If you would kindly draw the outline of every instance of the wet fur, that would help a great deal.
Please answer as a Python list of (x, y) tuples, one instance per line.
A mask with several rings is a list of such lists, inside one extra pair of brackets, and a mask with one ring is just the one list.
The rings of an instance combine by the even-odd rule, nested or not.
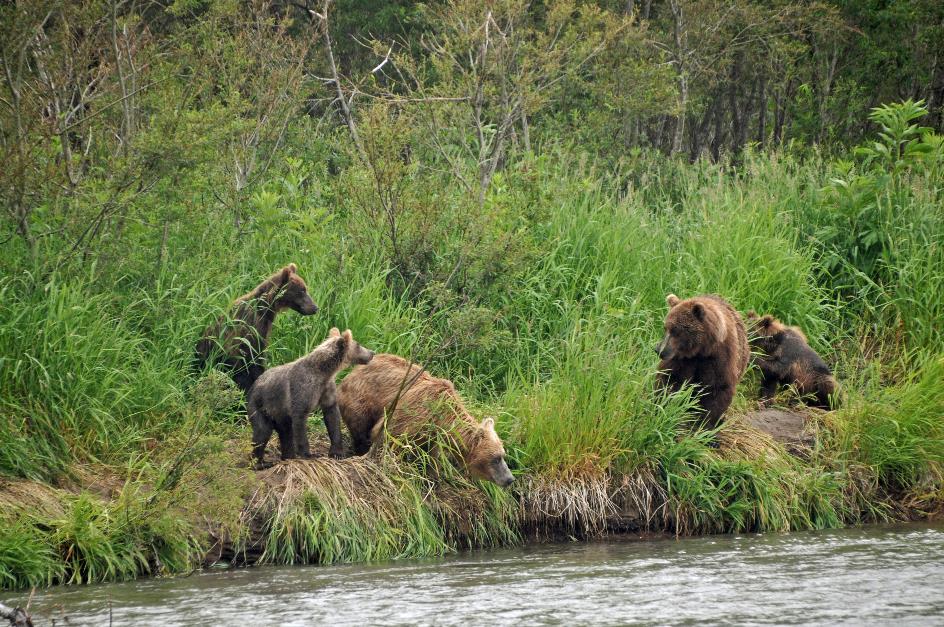
[(712, 429), (718, 425), (733, 399), (737, 384), (746, 371), (750, 352), (744, 325), (734, 308), (718, 295), (705, 295), (683, 300), (671, 293), (666, 299), (670, 309), (665, 321), (665, 337), (656, 349), (660, 356), (657, 386), (676, 391), (686, 384), (692, 384), (697, 388), (699, 409), (706, 426)]
[(311, 456), (307, 431), (308, 416), (319, 406), (322, 411), (330, 442), (329, 456), (340, 459), (343, 455), (335, 375), (350, 364), (366, 364), (374, 354), (354, 341), (349, 330), (341, 334), (333, 328), (327, 339), (309, 354), (295, 361), (271, 369), (262, 374), (250, 391), (247, 400), (247, 409), (253, 432), (253, 453), (258, 468), (263, 467), (264, 450), (273, 431), (278, 433), (282, 459)]
[(297, 273), (297, 266), (293, 263), (276, 272), (249, 292), (234, 301), (228, 313), (221, 316), (205, 330), (197, 344), (195, 364), (198, 370), (202, 370), (208, 362), (215, 361), (223, 366), (243, 392), (247, 392), (265, 370), (265, 355), (269, 336), (277, 314), (286, 309), (291, 309), (303, 315), (311, 315), (317, 312), (318, 308), (309, 295), (304, 280)]
[(808, 344), (806, 337), (798, 327), (786, 326), (771, 315), (759, 316), (751, 310), (747, 315), (751, 337), (750, 344), (755, 351), (751, 360), (760, 368), (762, 375), (760, 398), (762, 404), (769, 403), (776, 395), (780, 386), (793, 385), (801, 397), (812, 399), (810, 404), (825, 409), (830, 409), (830, 397), (837, 395), (838, 385), (828, 365)]

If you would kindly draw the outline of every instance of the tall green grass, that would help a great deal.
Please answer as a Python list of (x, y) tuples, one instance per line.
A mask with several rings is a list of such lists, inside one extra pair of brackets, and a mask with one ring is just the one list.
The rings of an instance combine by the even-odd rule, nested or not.
[[(306, 229), (249, 228), (241, 233), (223, 219), (173, 229), (163, 265), (133, 252), (122, 266), (70, 268), (42, 275), (25, 269), (0, 280), (0, 502), (25, 486), (56, 486), (33, 515), (15, 507), (0, 515), (0, 586), (108, 580), (194, 568), (208, 545), (207, 520), (237, 539), (263, 516), (265, 561), (330, 562), (440, 554), (458, 548), (518, 542), (525, 531), (542, 530), (585, 536), (606, 530), (613, 513), (629, 503), (646, 514), (651, 527), (681, 533), (821, 528), (939, 507), (944, 463), (944, 367), (939, 320), (944, 312), (940, 181), (920, 173), (876, 202), (870, 218), (893, 235), (874, 266), (863, 267), (848, 246), (849, 206), (826, 190), (836, 167), (811, 154), (802, 160), (780, 154), (746, 154), (741, 164), (683, 163), (651, 155), (635, 155), (614, 172), (597, 171), (566, 148), (547, 149), (544, 155), (505, 172), (484, 207), (515, 227), (511, 237), (482, 236), (481, 247), (500, 242), (501, 250), (467, 251), (456, 230), (423, 227), (465, 208), (429, 176), (408, 180), (408, 197), (442, 199), (442, 215), (403, 212), (404, 234), (422, 233), (412, 277), (396, 276), (378, 239), (351, 237), (365, 222), (358, 204), (341, 193), (366, 175), (357, 165), (321, 182), (338, 206)], [(271, 335), (270, 364), (289, 362), (321, 342), (332, 325), (349, 329), (370, 349), (414, 356), (437, 375), (454, 379), (475, 414), (494, 413), (518, 480), (513, 495), (453, 477), (431, 482), (432, 461), (409, 455), (397, 461), (286, 465), (264, 491), (248, 468), (248, 429), (219, 378), (202, 379), (188, 370), (194, 343), (205, 326), (271, 271), (295, 261), (321, 311), (313, 317), (282, 312)], [(669, 294), (719, 293), (740, 310), (768, 312), (805, 329), (813, 347), (837, 367), (846, 401), (842, 409), (813, 420), (819, 438), (801, 459), (735, 422), (713, 435), (692, 430), (690, 391), (664, 396), (653, 389), (656, 353)], [(118, 488), (108, 494), (82, 491), (80, 468), (112, 477)], [(756, 374), (749, 374), (734, 400), (734, 414), (754, 407)], [(312, 437), (325, 437), (317, 415), (311, 422)], [(508, 248), (516, 263), (492, 264)]]

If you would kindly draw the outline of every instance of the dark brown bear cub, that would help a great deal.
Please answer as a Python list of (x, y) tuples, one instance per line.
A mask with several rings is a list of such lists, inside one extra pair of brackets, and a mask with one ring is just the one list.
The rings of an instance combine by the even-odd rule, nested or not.
[(751, 336), (750, 345), (758, 353), (751, 356), (753, 361), (757, 364), (762, 374), (760, 393), (761, 403), (766, 404), (775, 396), (780, 385), (793, 385), (801, 397), (815, 398), (810, 404), (825, 409), (830, 409), (830, 397), (834, 397), (838, 389), (838, 385), (828, 365), (808, 344), (805, 336), (799, 328), (784, 325), (771, 315), (758, 316), (753, 310), (746, 314)]
[(206, 329), (196, 347), (196, 367), (201, 370), (209, 360), (222, 364), (242, 391), (246, 393), (265, 370), (265, 353), (269, 335), (277, 314), (286, 309), (291, 309), (303, 315), (312, 315), (319, 310), (309, 294), (305, 282), (297, 273), (297, 266), (293, 263), (278, 271), (232, 304), (229, 313), (220, 317)]
[(732, 401), (737, 384), (746, 371), (750, 352), (744, 325), (738, 313), (721, 296), (705, 295), (683, 300), (671, 293), (666, 299), (670, 309), (665, 321), (665, 337), (656, 349), (660, 357), (658, 384), (675, 392), (686, 383), (694, 385), (698, 394), (698, 403), (705, 425), (709, 428), (716, 427)]

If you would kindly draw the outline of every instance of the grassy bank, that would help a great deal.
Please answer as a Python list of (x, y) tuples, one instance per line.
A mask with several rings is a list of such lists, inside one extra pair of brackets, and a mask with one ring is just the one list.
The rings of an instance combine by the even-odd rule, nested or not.
[[(645, 153), (597, 166), (574, 148), (551, 143), (502, 172), (480, 205), (429, 171), (401, 172), (396, 194), (412, 210), (385, 214), (359, 195), (372, 171), (352, 160), (334, 174), (324, 170), (319, 146), (273, 170), (251, 202), (259, 218), (241, 225), (211, 199), (159, 230), (127, 227), (134, 246), (111, 249), (105, 240), (95, 263), (11, 247), (0, 285), (0, 584), (4, 588), (123, 579), (140, 575), (189, 572), (205, 560), (324, 563), (440, 554), (463, 548), (515, 543), (535, 534), (585, 537), (638, 526), (682, 534), (734, 531), (786, 531), (922, 516), (939, 511), (944, 493), (944, 225), (940, 141), (910, 137), (933, 146), (932, 156), (906, 163), (827, 161), (812, 153), (745, 154), (739, 164), (682, 163)], [(377, 457), (292, 463), (257, 474), (249, 469), (249, 432), (225, 377), (188, 371), (194, 342), (207, 322), (274, 268), (295, 261), (322, 311), (311, 317), (283, 314), (273, 330), (270, 363), (285, 363), (318, 344), (332, 325), (352, 329), (356, 339), (375, 350), (416, 356), (436, 374), (454, 379), (475, 415), (494, 414), (518, 481), (510, 492), (474, 483), (404, 442), (391, 444)], [(721, 293), (739, 309), (769, 312), (805, 330), (813, 347), (833, 365), (844, 390), (842, 408), (809, 417), (812, 446), (798, 457), (738, 419), (757, 405), (757, 373), (748, 372), (714, 450), (708, 434), (689, 431), (687, 394), (665, 397), (652, 390), (666, 294)], [(311, 423), (314, 439), (327, 439), (317, 416)]]

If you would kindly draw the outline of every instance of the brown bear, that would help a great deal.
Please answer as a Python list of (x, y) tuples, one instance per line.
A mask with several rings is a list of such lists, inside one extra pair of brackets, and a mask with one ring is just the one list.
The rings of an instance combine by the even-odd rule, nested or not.
[(751, 347), (756, 351), (752, 356), (752, 361), (761, 369), (762, 379), (760, 390), (761, 405), (769, 403), (776, 394), (780, 385), (793, 385), (801, 397), (812, 397), (816, 400), (810, 404), (825, 409), (830, 409), (830, 396), (835, 401), (838, 385), (828, 365), (808, 344), (805, 334), (798, 327), (785, 325), (771, 315), (758, 316), (753, 310), (747, 316)]
[(384, 429), (393, 436), (407, 434), (417, 436), (432, 424), (456, 435), (456, 450), (460, 453), (464, 467), (472, 477), (493, 482), (502, 487), (510, 485), (514, 479), (506, 463), (504, 447), (494, 428), (494, 419), (487, 418), (479, 422), (466, 410), (451, 381), (431, 376), (423, 367), (391, 354), (378, 354), (369, 364), (355, 368), (342, 382), (338, 391), (338, 403), (342, 417), (351, 434), (356, 454), (367, 453), (372, 443), (381, 439)]
[(253, 432), (253, 453), (256, 459), (257, 468), (262, 468), (265, 447), (274, 429), (278, 433), (282, 459), (311, 456), (307, 432), (307, 418), (316, 407), (321, 407), (330, 442), (329, 456), (336, 459), (343, 457), (343, 445), (340, 432), (340, 415), (338, 410), (335, 375), (350, 364), (367, 364), (373, 357), (374, 353), (354, 341), (350, 329), (341, 334), (337, 328), (332, 328), (327, 339), (307, 355), (294, 361), (265, 371), (250, 390), (247, 400), (247, 408)]
[(210, 361), (221, 363), (241, 390), (247, 392), (265, 369), (265, 353), (270, 332), (277, 314), (286, 309), (291, 309), (303, 315), (312, 315), (319, 310), (309, 294), (305, 282), (297, 273), (297, 266), (293, 263), (278, 271), (232, 304), (229, 313), (221, 316), (205, 330), (196, 347), (196, 366), (199, 371)]
[(704, 295), (683, 300), (671, 293), (666, 299), (670, 309), (664, 323), (665, 336), (656, 349), (660, 359), (658, 381), (660, 387), (677, 390), (684, 384), (693, 384), (699, 396), (697, 400), (705, 425), (709, 428), (716, 427), (732, 401), (737, 384), (747, 369), (750, 352), (744, 325), (739, 315), (730, 304), (717, 295)]

